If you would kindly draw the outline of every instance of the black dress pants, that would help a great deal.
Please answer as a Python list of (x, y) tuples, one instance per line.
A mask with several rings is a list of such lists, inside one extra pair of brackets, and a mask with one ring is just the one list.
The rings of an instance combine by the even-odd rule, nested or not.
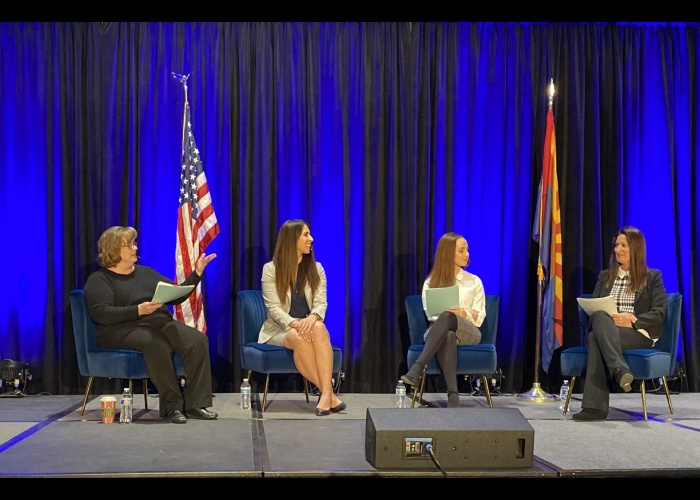
[(624, 369), (629, 370), (622, 354), (622, 350), (641, 348), (649, 348), (653, 346), (653, 341), (634, 329), (625, 327), (617, 327), (612, 317), (603, 311), (597, 311), (591, 315), (589, 326), (590, 330), (587, 336), (588, 359), (582, 403), (582, 408), (590, 408), (608, 412), (609, 406), (610, 382), (615, 369), (619, 367)]
[[(210, 359), (208, 337), (194, 328), (172, 318), (163, 320), (143, 322), (135, 329), (97, 336), (97, 345), (104, 348), (125, 348), (142, 352), (148, 368), (149, 376), (159, 393), (159, 414), (162, 419), (172, 410), (185, 411), (189, 409), (212, 407), (212, 389)], [(172, 359), (172, 351), (178, 352), (183, 359), (187, 382), (185, 390), (181, 391), (176, 375)]]

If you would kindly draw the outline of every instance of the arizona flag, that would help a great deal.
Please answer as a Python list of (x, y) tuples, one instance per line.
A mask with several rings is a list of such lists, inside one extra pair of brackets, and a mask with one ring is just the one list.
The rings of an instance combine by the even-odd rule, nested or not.
[(554, 350), (563, 345), (563, 297), (561, 220), (556, 161), (556, 144), (553, 111), (550, 97), (550, 103), (547, 115), (542, 175), (540, 183), (532, 238), (539, 243), (538, 279), (544, 288), (541, 315), (541, 352), (543, 369), (547, 374)]
[[(207, 181), (199, 151), (195, 143), (191, 125), (190, 105), (186, 102), (183, 126), (182, 159), (180, 183), (176, 253), (176, 281), (180, 284), (190, 273), (195, 272), (195, 264), (201, 253), (203, 253), (211, 241), (219, 234), (220, 230), (213, 207)], [(175, 318), (197, 329), (204, 334), (207, 328), (204, 313), (202, 286), (201, 281), (185, 302), (176, 306), (174, 312)]]

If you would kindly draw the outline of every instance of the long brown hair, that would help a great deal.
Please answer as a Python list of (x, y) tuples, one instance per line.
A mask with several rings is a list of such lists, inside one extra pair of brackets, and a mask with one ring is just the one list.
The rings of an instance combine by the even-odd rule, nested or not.
[(282, 304), (286, 304), (286, 293), (295, 288), (298, 272), (301, 289), (303, 289), (308, 282), (314, 294), (320, 284), (320, 280), (312, 247), (310, 254), (303, 254), (301, 262), (297, 264), (297, 243), (303, 231), (304, 226), (310, 227), (308, 223), (300, 219), (292, 219), (285, 222), (280, 228), (274, 252), (273, 261), (275, 268), (275, 283), (278, 295)]
[(618, 236), (622, 234), (626, 235), (630, 256), (630, 267), (628, 275), (630, 279), (628, 291), (633, 292), (639, 291), (645, 287), (647, 283), (647, 273), (648, 269), (646, 259), (646, 244), (644, 235), (640, 230), (632, 226), (625, 226), (618, 231), (613, 239), (613, 249), (610, 256), (609, 263), (609, 273), (606, 285), (606, 288), (611, 288), (617, 276), (620, 266), (617, 260), (614, 249)]
[(121, 250), (123, 243), (132, 244), (135, 240), (138, 233), (133, 227), (123, 226), (113, 226), (103, 232), (98, 241), (98, 263), (101, 267), (110, 268), (116, 266), (121, 260)]
[(439, 239), (437, 246), (433, 265), (429, 277), (429, 283), (430, 288), (438, 288), (452, 286), (456, 283), (454, 268), (455, 268), (455, 256), (457, 241), (464, 237), (459, 234), (452, 232), (448, 232)]

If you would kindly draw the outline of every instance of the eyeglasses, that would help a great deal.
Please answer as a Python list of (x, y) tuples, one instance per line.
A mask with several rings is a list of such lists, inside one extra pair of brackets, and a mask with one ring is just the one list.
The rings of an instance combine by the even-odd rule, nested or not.
[(122, 247), (122, 248), (125, 247), (132, 249), (135, 247), (137, 247), (137, 242), (135, 241), (127, 244), (123, 244)]

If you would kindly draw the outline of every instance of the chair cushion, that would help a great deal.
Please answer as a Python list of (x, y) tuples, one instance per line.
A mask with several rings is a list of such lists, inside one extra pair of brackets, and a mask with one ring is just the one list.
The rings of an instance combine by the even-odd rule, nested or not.
[[(636, 379), (642, 379), (646, 380), (668, 376), (669, 365), (671, 362), (671, 354), (655, 349), (631, 349), (623, 352), (625, 360), (630, 368)], [(675, 363), (675, 355), (673, 359)]]

